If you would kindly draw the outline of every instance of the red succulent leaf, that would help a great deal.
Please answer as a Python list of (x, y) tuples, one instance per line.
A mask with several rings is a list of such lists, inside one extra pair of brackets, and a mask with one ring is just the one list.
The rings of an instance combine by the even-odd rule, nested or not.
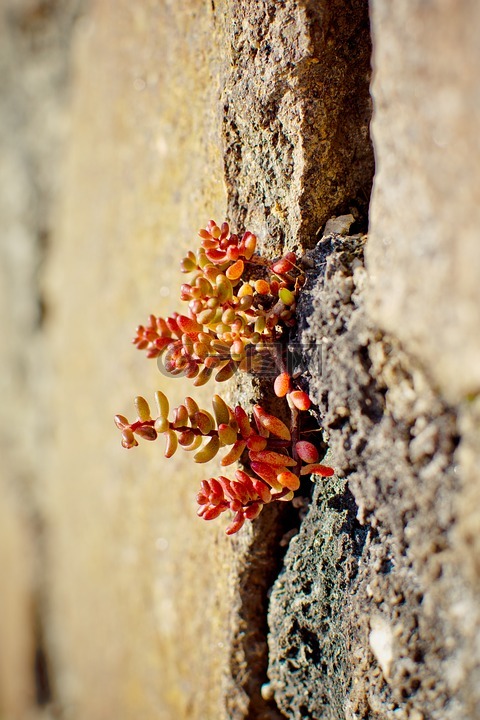
[(300, 441), (295, 444), (295, 449), (298, 456), (301, 460), (307, 463), (316, 463), (319, 458), (319, 454), (317, 448), (311, 443), (307, 441)]
[(277, 397), (284, 397), (290, 391), (291, 387), (291, 377), (288, 372), (283, 372), (275, 378), (274, 385), (274, 391)]
[(225, 531), (227, 535), (231, 535), (239, 531), (243, 525), (245, 521), (245, 515), (242, 511), (238, 511), (235, 515), (233, 520), (231, 524), (227, 527)]
[(263, 450), (259, 451), (250, 451), (249, 454), (250, 460), (258, 462), (265, 463), (274, 467), (294, 467), (297, 463), (294, 459), (286, 455), (269, 450)]
[(209, 249), (205, 251), (207, 257), (212, 263), (220, 265), (224, 263), (227, 258), (226, 252), (222, 250), (214, 249)]
[(287, 469), (285, 469), (277, 475), (277, 479), (283, 487), (287, 487), (289, 490), (296, 491), (300, 485), (300, 481), (299, 477)]
[(275, 468), (267, 464), (255, 461), (251, 461), (251, 466), (252, 470), (263, 480), (269, 484), (274, 490), (281, 490), (282, 486), (277, 479), (277, 476), (279, 468)]
[(325, 466), (321, 464), (309, 464), (302, 467), (300, 473), (301, 475), (316, 474), (326, 477), (334, 476), (334, 469), (328, 466)]
[(311, 405), (311, 401), (309, 397), (305, 392), (297, 390), (298, 391), (293, 391), (288, 394), (289, 399), (298, 410), (304, 411), (308, 410)]

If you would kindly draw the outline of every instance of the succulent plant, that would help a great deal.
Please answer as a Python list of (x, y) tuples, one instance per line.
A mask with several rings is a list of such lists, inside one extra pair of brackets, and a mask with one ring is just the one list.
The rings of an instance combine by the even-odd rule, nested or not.
[(244, 469), (236, 469), (234, 481), (222, 476), (204, 480), (197, 496), (199, 516), (206, 520), (214, 519), (228, 509), (235, 514), (226, 531), (230, 535), (240, 530), (246, 519), (255, 520), (265, 504), (292, 499), (304, 474), (333, 475), (333, 469), (318, 463), (319, 453), (315, 445), (301, 437), (298, 413), (308, 411), (311, 402), (307, 393), (295, 387), (293, 379), (284, 366), (278, 342), (284, 340), (289, 327), (294, 326), (297, 293), (304, 280), (295, 255), (292, 251), (272, 263), (256, 253), (257, 237), (248, 231), (241, 236), (231, 233), (227, 222), (219, 226), (212, 220), (198, 233), (202, 241), (196, 252), (190, 251), (180, 264), (182, 272), (189, 275), (189, 282), (181, 285), (179, 298), (189, 304), (186, 314), (174, 313), (166, 319), (150, 315), (148, 322), (138, 327), (133, 343), (150, 358), (162, 358), (164, 368), (171, 376), (184, 375), (196, 386), (204, 385), (212, 376), (219, 382), (228, 380), (237, 371), (256, 371), (267, 354), (277, 371), (272, 388), (277, 397), (286, 399), (291, 418), (290, 427), (259, 404), (255, 405), (251, 417), (241, 406), (231, 407), (216, 393), (212, 399), (212, 412), (199, 407), (193, 397), (186, 397), (184, 403), (170, 411), (169, 399), (160, 390), (155, 394), (156, 412), (153, 418), (148, 402), (142, 397), (134, 398), (138, 418), (131, 423), (124, 415), (116, 415), (115, 422), (122, 433), (122, 446), (129, 449), (139, 445), (138, 440), (154, 441), (163, 436), (165, 458), (171, 458), (179, 447), (193, 454), (193, 462), (206, 463), (226, 449), (221, 461), (222, 468), (241, 461)]

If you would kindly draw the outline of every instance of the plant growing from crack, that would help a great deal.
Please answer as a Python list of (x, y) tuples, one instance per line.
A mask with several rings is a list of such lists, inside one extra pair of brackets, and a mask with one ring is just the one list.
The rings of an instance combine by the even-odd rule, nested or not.
[(235, 480), (222, 475), (203, 480), (197, 498), (200, 518), (212, 520), (228, 509), (234, 512), (233, 519), (226, 531), (228, 535), (237, 532), (247, 519), (254, 520), (267, 503), (292, 499), (303, 475), (316, 474), (329, 477), (335, 471), (319, 462), (319, 453), (315, 445), (302, 437), (300, 415), (310, 409), (310, 399), (305, 392), (295, 387), (293, 379), (285, 368), (287, 330), (295, 325), (296, 298), (304, 280), (295, 255), (291, 252), (272, 263), (255, 252), (258, 239), (248, 230), (241, 236), (231, 233), (227, 222), (219, 226), (212, 220), (199, 233), (201, 243), (196, 253), (190, 251), (181, 263), (181, 272), (190, 275), (190, 282), (180, 285), (180, 299), (189, 303), (187, 314), (174, 313), (165, 319), (151, 315), (147, 323), (138, 327), (133, 343), (150, 358), (162, 358), (165, 370), (172, 376), (185, 375), (197, 387), (207, 383), (212, 376), (219, 382), (229, 380), (236, 371), (261, 372), (266, 360), (277, 369), (273, 389), (278, 398), (285, 398), (290, 414), (290, 427), (259, 404), (255, 405), (251, 416), (239, 405), (232, 408), (216, 393), (212, 399), (212, 413), (200, 407), (190, 396), (170, 414), (169, 399), (160, 391), (155, 394), (157, 413), (152, 417), (150, 406), (143, 397), (135, 398), (138, 418), (131, 423), (122, 414), (115, 417), (116, 426), (122, 431), (122, 446), (128, 449), (138, 446), (138, 439), (153, 441), (162, 435), (165, 440), (165, 457), (170, 459), (179, 447), (188, 452), (194, 452), (193, 461), (205, 464), (224, 448), (228, 450), (221, 460), (222, 468), (241, 461), (243, 468), (235, 470)]

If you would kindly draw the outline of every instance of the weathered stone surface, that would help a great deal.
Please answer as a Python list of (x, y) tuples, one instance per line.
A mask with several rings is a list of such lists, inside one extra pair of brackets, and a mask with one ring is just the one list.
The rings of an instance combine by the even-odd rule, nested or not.
[(366, 257), (372, 284), (369, 305), (372, 315), (380, 325), (397, 336), (418, 358), (449, 400), (456, 401), (480, 390), (480, 247), (478, 233), (480, 207), (479, 158), (480, 81), (478, 72), (480, 53), (477, 30), (480, 22), (480, 6), (473, 0), (460, 4), (446, 0), (433, 4), (418, 2), (387, 2), (372, 0), (372, 15), (374, 76), (372, 87), (375, 109), (372, 129), (377, 165), (370, 217), (370, 238)]
[(369, 138), (371, 105), (368, 87), (370, 76), (370, 44), (368, 3), (361, 0), (286, 1), (281, 3), (262, 0), (256, 3), (232, 2), (225, 4), (230, 66), (227, 70), (222, 98), (225, 116), (225, 170), (229, 202), (228, 212), (235, 224), (252, 226), (262, 240), (266, 240), (274, 254), (285, 247), (312, 246), (316, 235), (331, 215), (354, 209), (358, 217), (365, 219), (369, 201), (373, 168), (373, 156)]
[[(478, 523), (478, 504), (469, 511), (469, 528), (465, 527), (465, 499), (456, 451), (459, 431), (455, 411), (447, 406), (430, 384), (422, 369), (404, 352), (394, 338), (377, 330), (364, 310), (366, 276), (361, 260), (362, 238), (324, 237), (314, 257), (316, 267), (324, 268), (319, 279), (314, 276), (300, 308), (308, 319), (302, 338), (309, 347), (310, 390), (323, 418), (332, 460), (341, 479), (316, 481), (309, 511), (285, 558), (285, 569), (274, 586), (270, 608), (270, 678), (280, 708), (291, 718), (404, 718), (419, 717), (445, 720), (477, 718), (480, 709), (478, 639), (480, 631), (475, 589), (478, 581), (475, 547), (468, 538)], [(472, 416), (462, 455), (472, 477), (478, 456)], [(372, 634), (382, 628), (381, 638)], [(463, 530), (463, 543), (456, 537)]]

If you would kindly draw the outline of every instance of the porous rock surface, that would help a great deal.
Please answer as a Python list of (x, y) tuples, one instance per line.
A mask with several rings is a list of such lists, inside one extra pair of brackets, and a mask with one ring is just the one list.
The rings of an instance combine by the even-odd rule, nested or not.
[(229, 39), (228, 64), (225, 73), (223, 91), (225, 170), (230, 218), (240, 226), (253, 226), (262, 239), (268, 238), (273, 252), (281, 252), (284, 247), (311, 245), (317, 233), (332, 214), (347, 212), (353, 207), (366, 219), (373, 172), (373, 155), (369, 135), (371, 102), (368, 90), (371, 75), (370, 62), (371, 49), (367, 3), (362, 0), (285, 1), (279, 3), (262, 0), (254, 3), (233, 2), (225, 4), (226, 14), (225, 34)]
[(338, 477), (334, 480), (317, 478), (310, 507), (298, 533), (289, 546), (283, 570), (273, 588), (269, 612), (270, 681), (281, 709), (291, 718), (430, 718), (438, 720), (478, 716), (478, 665), (471, 655), (479, 630), (475, 594), (467, 575), (460, 572), (464, 550), (457, 548), (453, 535), (457, 521), (455, 505), (460, 491), (457, 414), (432, 387), (424, 373), (393, 338), (374, 326), (365, 311), (364, 299), (366, 276), (362, 260), (365, 237), (325, 236), (313, 254), (315, 268), (322, 268), (318, 278), (315, 271), (300, 305), (305, 317), (301, 339), (308, 349), (311, 394), (318, 406)]

